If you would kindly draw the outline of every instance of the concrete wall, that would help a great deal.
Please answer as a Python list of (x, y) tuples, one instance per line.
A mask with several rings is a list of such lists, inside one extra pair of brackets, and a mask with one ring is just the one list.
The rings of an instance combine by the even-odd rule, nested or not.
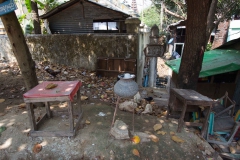
[[(138, 46), (138, 37), (135, 33), (134, 35), (128, 34), (113, 34), (109, 35), (105, 34), (74, 34), (72, 35), (32, 35), (26, 36), (26, 40), (33, 58), (35, 61), (39, 61), (48, 60), (54, 63), (62, 64), (74, 67), (85, 68), (92, 71), (96, 69), (97, 57), (102, 57), (137, 58)], [(10, 44), (7, 36), (0, 36), (0, 60), (3, 57), (13, 62), (15, 59), (11, 50)]]

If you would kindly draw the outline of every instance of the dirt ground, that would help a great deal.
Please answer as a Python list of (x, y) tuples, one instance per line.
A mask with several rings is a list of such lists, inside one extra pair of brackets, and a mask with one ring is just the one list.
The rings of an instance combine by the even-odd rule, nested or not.
[[(128, 160), (141, 159), (145, 160), (178, 159), (190, 160), (197, 159), (209, 159), (217, 157), (216, 153), (204, 139), (199, 138), (198, 133), (195, 129), (185, 127), (181, 133), (176, 133), (177, 121), (173, 119), (168, 120), (162, 115), (158, 113), (154, 115), (143, 114), (135, 115), (129, 112), (118, 110), (116, 118), (127, 124), (130, 132), (132, 131), (131, 136), (145, 133), (148, 135), (146, 139), (141, 139), (140, 144), (134, 144), (130, 139), (124, 140), (118, 140), (109, 134), (111, 124), (115, 105), (99, 97), (90, 98), (82, 102), (83, 112), (83, 118), (81, 122), (81, 126), (77, 132), (77, 134), (74, 138), (66, 137), (33, 137), (29, 136), (30, 127), (26, 108), (18, 106), (23, 102), (22, 94), (26, 92), (22, 78), (15, 64), (10, 66), (2, 62), (0, 73), (0, 99), (6, 100), (0, 104), (0, 127), (6, 127), (6, 130), (0, 130), (0, 159), (4, 160), (9, 159), (60, 159), (89, 159), (93, 160), (112, 159), (130, 159)], [(68, 115), (65, 116), (55, 117), (42, 125), (41, 130), (67, 130), (69, 126), (68, 121)], [(163, 107), (166, 102), (166, 96), (161, 90), (156, 92), (162, 96), (155, 97), (157, 101), (163, 102)], [(170, 132), (174, 132), (177, 137), (185, 142), (177, 143), (171, 139)], [(163, 127), (161, 130), (164, 135), (154, 131), (153, 126), (160, 123)], [(35, 144), (39, 144), (43, 147), (39, 153), (34, 153), (33, 148)], [(54, 108), (57, 105), (52, 104), (52, 109), (64, 109), (64, 102), (59, 104)], [(43, 112), (44, 108), (38, 107), (34, 110), (40, 117)], [(6, 69), (10, 67), (14, 68), (15, 65), (16, 69)]]

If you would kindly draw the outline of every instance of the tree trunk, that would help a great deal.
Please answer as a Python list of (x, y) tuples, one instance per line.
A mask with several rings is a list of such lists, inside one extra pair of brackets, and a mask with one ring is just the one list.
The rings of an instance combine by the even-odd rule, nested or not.
[[(212, 0), (212, 1), (209, 11), (207, 20), (207, 24), (206, 35), (208, 37), (210, 37), (211, 33), (215, 26), (214, 23), (214, 16), (216, 11), (218, 0)], [(207, 45), (208, 41), (206, 41), (206, 43)]]
[(37, 3), (35, 1), (31, 1), (31, 5), (32, 11), (31, 10), (32, 17), (34, 28), (34, 33), (37, 34), (41, 34), (41, 28), (39, 18), (38, 10)]
[(184, 52), (182, 56), (181, 63), (178, 76), (177, 85), (178, 88), (191, 89), (196, 89), (198, 80), (199, 74), (201, 70), (203, 57), (208, 37), (206, 37), (207, 21), (207, 19), (211, 3), (211, 0), (202, 0), (198, 1), (192, 0), (187, 0), (187, 13), (186, 32), (186, 36), (185, 43)]
[[(11, 12), (7, 14), (2, 16), (1, 17), (3, 23), (9, 39), (12, 47), (13, 52), (16, 58), (22, 74), (27, 90), (31, 89), (32, 88), (38, 84), (38, 82), (35, 70), (35, 65), (34, 61), (33, 61), (28, 47), (26, 43), (25, 38), (22, 31), (21, 27), (17, 19), (15, 12)], [(1, 3), (5, 0), (0, 0), (0, 4)]]

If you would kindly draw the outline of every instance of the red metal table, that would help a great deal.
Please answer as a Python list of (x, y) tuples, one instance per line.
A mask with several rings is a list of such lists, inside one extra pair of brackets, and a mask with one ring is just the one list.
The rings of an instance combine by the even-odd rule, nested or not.
[[(80, 103), (81, 99), (80, 98), (80, 88), (82, 84), (80, 81), (45, 81), (40, 84), (36, 86), (24, 94), (23, 93), (24, 101), (26, 104), (28, 110), (28, 114), (30, 122), (31, 128), (30, 135), (33, 136), (75, 136), (76, 130), (78, 129), (82, 115), (82, 109)], [(52, 118), (52, 111), (50, 110), (50, 106), (49, 102), (53, 102), (56, 101), (66, 101), (67, 103), (69, 118), (69, 122), (70, 130), (68, 131), (39, 131), (38, 129), (40, 124), (48, 118)], [(32, 103), (36, 103), (37, 102), (44, 102), (45, 104), (46, 112), (41, 118), (37, 123), (34, 115), (34, 111)], [(72, 103), (75, 95), (76, 95), (77, 92), (77, 102), (78, 118), (75, 126), (74, 127), (73, 108)], [(52, 89), (48, 89), (44, 88), (50, 83), (58, 84), (57, 85), (57, 87)]]
[[(197, 92), (193, 90), (187, 89), (180, 89), (172, 88), (170, 91), (170, 95), (168, 107), (167, 118), (172, 117), (176, 118), (176, 116), (170, 114), (174, 111), (180, 111), (180, 116), (178, 124), (178, 128), (177, 131), (180, 132), (183, 126), (183, 124), (190, 126), (197, 126), (202, 127), (201, 131), (201, 135), (204, 137), (206, 133), (208, 125), (207, 123), (210, 112), (212, 107), (213, 101), (213, 100), (205, 96), (204, 96)], [(184, 118), (186, 111), (190, 111), (188, 112), (194, 111), (199, 108), (200, 105), (206, 109), (206, 115), (202, 123), (186, 122), (184, 122)]]

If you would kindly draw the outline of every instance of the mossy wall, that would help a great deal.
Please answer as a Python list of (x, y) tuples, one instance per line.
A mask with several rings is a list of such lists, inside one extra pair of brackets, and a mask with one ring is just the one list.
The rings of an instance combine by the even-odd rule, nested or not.
[[(26, 36), (26, 40), (30, 51), (34, 60), (39, 61), (48, 60), (53, 63), (62, 64), (74, 67), (83, 68), (90, 70), (96, 70), (97, 57), (106, 57), (133, 58), (137, 58), (138, 39), (137, 35), (121, 34), (113, 34), (109, 35), (105, 34), (83, 34), (65, 35), (30, 35)], [(5, 38), (1, 44), (0, 43), (0, 48), (9, 43), (8, 39)], [(11, 54), (11, 51), (8, 51), (8, 54)], [(5, 56), (6, 58), (10, 59), (9, 57)], [(0, 52), (2, 52), (1, 48)]]

